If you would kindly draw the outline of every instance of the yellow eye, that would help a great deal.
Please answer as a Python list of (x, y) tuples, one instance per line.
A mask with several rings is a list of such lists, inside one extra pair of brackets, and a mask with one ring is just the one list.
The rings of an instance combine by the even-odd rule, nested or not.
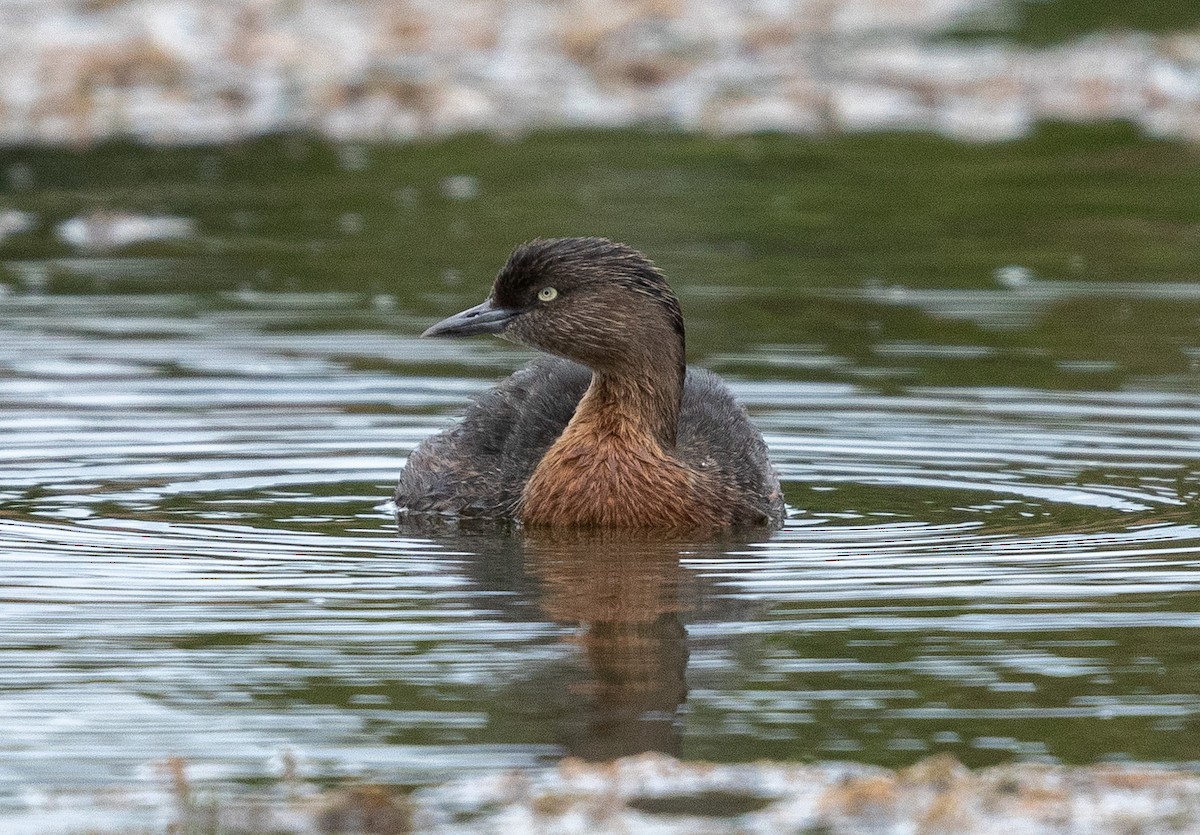
[(546, 302), (554, 300), (558, 296), (558, 291), (553, 287), (548, 286), (541, 289), (537, 295), (540, 300)]

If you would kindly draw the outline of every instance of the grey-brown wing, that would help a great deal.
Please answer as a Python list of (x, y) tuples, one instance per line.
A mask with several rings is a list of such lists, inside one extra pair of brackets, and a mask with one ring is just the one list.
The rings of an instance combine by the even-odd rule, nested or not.
[(422, 442), (410, 456), (399, 480), (395, 495), (398, 510), (410, 512), (511, 517), (523, 488), (538, 462), (565, 428), (590, 380), (590, 371), (583, 366), (558, 358), (540, 358), (507, 378), (472, 402), (460, 422)]
[(690, 369), (686, 380), (680, 418), (677, 446), (679, 457), (692, 466), (715, 473), (726, 486), (728, 494), (739, 497), (736, 515), (738, 524), (767, 524), (777, 527), (782, 524), (785, 514), (783, 495), (777, 474), (769, 459), (767, 447), (758, 429), (752, 424), (746, 411), (719, 377), (704, 369)]

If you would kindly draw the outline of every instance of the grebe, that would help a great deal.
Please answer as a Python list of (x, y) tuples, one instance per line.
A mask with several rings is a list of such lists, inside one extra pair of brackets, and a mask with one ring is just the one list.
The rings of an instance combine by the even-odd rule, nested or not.
[(435, 513), (517, 520), (526, 525), (706, 530), (757, 525), (780, 527), (785, 514), (782, 492), (762, 438), (722, 381), (709, 371), (686, 369), (683, 319), (679, 304), (661, 272), (636, 249), (600, 237), (534, 240), (518, 247), (500, 272), (486, 301), (433, 325), (422, 336), (456, 337), (490, 333), (557, 356), (534, 360), (473, 402), (459, 424), (422, 442), (409, 458), (394, 495), (399, 513)]

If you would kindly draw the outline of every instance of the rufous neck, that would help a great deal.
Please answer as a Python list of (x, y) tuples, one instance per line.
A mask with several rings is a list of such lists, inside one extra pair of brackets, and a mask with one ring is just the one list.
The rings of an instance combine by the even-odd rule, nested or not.
[(678, 369), (630, 371), (594, 370), (592, 382), (580, 403), (571, 424), (620, 442), (639, 443), (650, 437), (665, 451), (675, 448), (683, 385), (684, 370), (681, 364)]

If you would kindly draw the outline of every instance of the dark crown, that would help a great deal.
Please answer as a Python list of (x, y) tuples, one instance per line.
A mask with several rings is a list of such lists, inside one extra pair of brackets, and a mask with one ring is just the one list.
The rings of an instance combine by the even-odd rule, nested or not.
[(520, 245), (513, 252), (494, 282), (492, 294), (496, 302), (502, 306), (521, 307), (528, 301), (531, 295), (546, 285), (565, 287), (583, 287), (590, 284), (618, 285), (656, 301), (669, 311), (675, 329), (682, 337), (683, 323), (678, 301), (662, 273), (641, 253), (628, 245), (597, 237), (536, 239)]

